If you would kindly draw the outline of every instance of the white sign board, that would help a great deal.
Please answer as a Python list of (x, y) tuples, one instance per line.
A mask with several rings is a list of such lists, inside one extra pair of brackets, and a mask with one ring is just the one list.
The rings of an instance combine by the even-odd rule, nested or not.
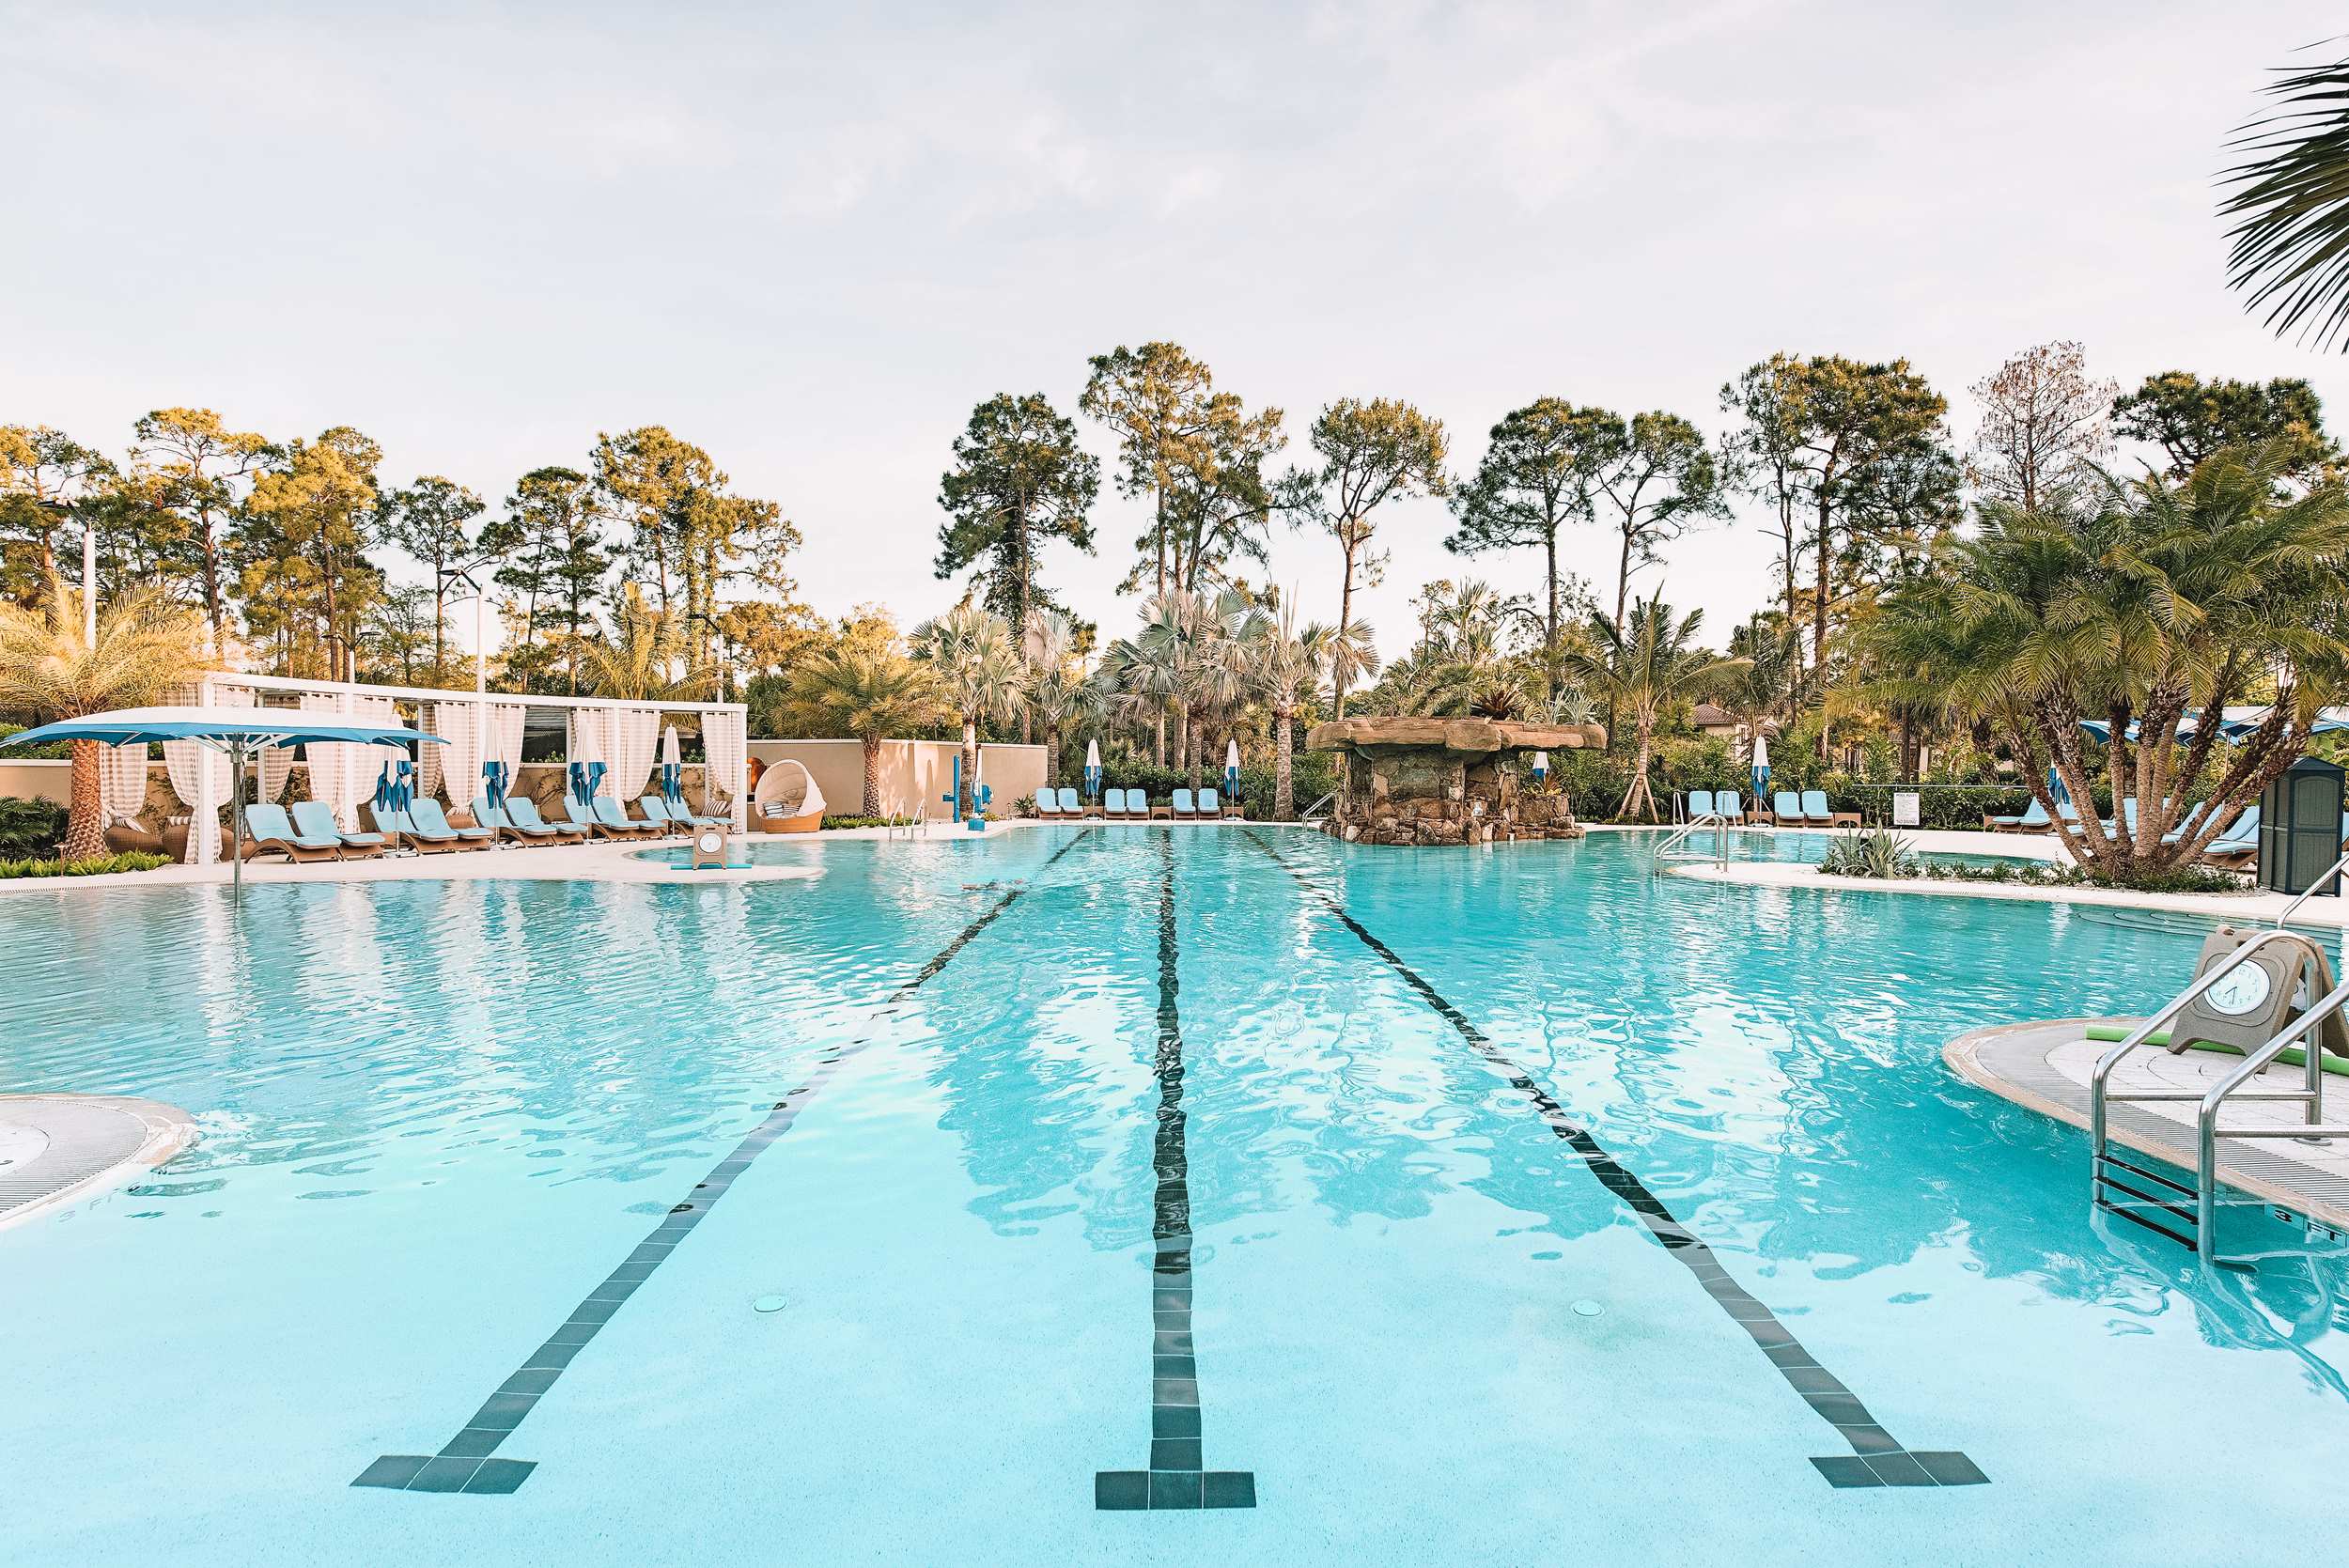
[(1891, 815), (1893, 826), (1914, 828), (1920, 824), (1920, 794), (1914, 791), (1895, 791), (1892, 797)]

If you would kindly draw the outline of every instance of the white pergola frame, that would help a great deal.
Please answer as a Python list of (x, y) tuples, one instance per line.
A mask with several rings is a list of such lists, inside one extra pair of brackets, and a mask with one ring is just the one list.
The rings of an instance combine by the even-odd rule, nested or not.
[[(198, 706), (215, 706), (214, 692), (226, 689), (294, 696), (318, 695), (404, 701), (413, 704), (478, 704), (561, 709), (653, 709), (662, 714), (691, 714), (700, 717), (733, 716), (743, 724), (743, 750), (733, 779), (726, 783), (734, 831), (747, 831), (749, 801), (747, 704), (570, 696), (443, 689), (267, 675), (230, 671), (211, 671), (197, 677)], [(215, 835), (197, 831), (190, 836), (198, 864), (217, 860)], [(198, 820), (216, 820), (221, 801), (204, 800), (194, 804)], [(203, 771), (202, 793), (210, 794), (210, 772)]]

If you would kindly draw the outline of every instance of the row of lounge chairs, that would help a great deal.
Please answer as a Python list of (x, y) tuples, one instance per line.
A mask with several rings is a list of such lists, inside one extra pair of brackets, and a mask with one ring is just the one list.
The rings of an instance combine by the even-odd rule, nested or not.
[[(2259, 851), (2261, 807), (2256, 802), (2244, 809), (2203, 850), (2201, 862), (2217, 869), (2246, 870), (2256, 862)], [(2014, 816), (1985, 816), (1984, 828), (1996, 831), (2048, 831), (2060, 823), (2066, 834), (2080, 835), (2086, 831), (2077, 808), (2066, 801), (2053, 819), (2033, 800), (2024, 813)], [(2163, 845), (2174, 845), (2199, 832), (2208, 802), (2194, 802), (2177, 827), (2163, 835)], [(2134, 835), (2139, 826), (2139, 800), (2127, 797), (2118, 819), (2100, 819), (2107, 834)], [(2344, 848), (2349, 848), (2349, 814), (2343, 814), (2341, 837)]]
[(1106, 820), (1212, 820), (1240, 817), (1243, 809), (1237, 801), (1224, 802), (1216, 789), (1206, 788), (1194, 793), (1186, 787), (1174, 790), (1167, 804), (1152, 804), (1145, 790), (1107, 788), (1099, 803), (1082, 804), (1076, 790), (1067, 788), (1039, 790), (1035, 800), (1038, 816), (1050, 821), (1098, 818)]
[(581, 844), (592, 838), (647, 841), (687, 834), (701, 826), (728, 826), (729, 818), (699, 815), (650, 794), (638, 802), (643, 817), (630, 817), (619, 800), (601, 795), (583, 804), (567, 794), (557, 802), (562, 820), (546, 821), (534, 800), (517, 796), (499, 807), (481, 795), (472, 801), (473, 825), (452, 825), (437, 800), (420, 796), (402, 808), (369, 807), (375, 831), (342, 831), (324, 802), (258, 803), (244, 808), (245, 857), (277, 853), (296, 862), (366, 858), (401, 846), (425, 854), (487, 848), (499, 844)]
[(1863, 821), (1859, 813), (1831, 811), (1824, 790), (1775, 791), (1770, 807), (1765, 810), (1757, 800), (1755, 811), (1749, 820), (1740, 792), (1735, 790), (1688, 790), (1684, 804), (1689, 821), (1715, 815), (1734, 825), (1752, 824), (1783, 827), (1858, 827)]

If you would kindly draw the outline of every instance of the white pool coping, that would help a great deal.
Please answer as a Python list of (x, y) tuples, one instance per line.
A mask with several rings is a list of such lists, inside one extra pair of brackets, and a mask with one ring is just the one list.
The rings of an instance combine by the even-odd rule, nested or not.
[(132, 1096), (65, 1094), (0, 1094), (0, 1126), (11, 1131), (8, 1147), (19, 1155), (0, 1174), (0, 1231), (75, 1203), (163, 1163), (195, 1141), (198, 1126), (186, 1111), (162, 1102)]

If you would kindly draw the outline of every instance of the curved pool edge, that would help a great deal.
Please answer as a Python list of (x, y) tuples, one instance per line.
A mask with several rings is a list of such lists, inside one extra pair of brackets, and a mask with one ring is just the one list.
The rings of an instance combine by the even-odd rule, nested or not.
[(137, 1096), (44, 1093), (0, 1095), (0, 1123), (29, 1128), (43, 1139), (45, 1146), (24, 1166), (0, 1172), (0, 1231), (72, 1204), (167, 1161), (194, 1142), (200, 1132), (193, 1116), (175, 1105)]

